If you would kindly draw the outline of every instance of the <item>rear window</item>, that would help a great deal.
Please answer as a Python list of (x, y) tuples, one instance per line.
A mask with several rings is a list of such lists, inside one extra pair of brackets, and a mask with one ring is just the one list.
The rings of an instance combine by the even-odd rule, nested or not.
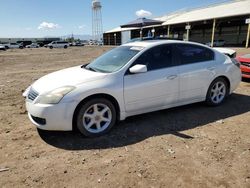
[(188, 64), (202, 62), (214, 60), (214, 52), (211, 50), (207, 48), (201, 46), (190, 44), (178, 44), (176, 45), (177, 49), (177, 54), (180, 58), (181, 64)]

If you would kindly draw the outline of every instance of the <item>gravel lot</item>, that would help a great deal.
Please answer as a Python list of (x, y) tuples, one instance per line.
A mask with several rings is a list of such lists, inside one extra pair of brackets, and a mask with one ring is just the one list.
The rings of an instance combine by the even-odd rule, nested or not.
[[(0, 51), (0, 162), (0, 187), (115, 187), (195, 187), (250, 187), (250, 80), (244, 80), (234, 94), (233, 93), (222, 106), (214, 108), (200, 103), (185, 106), (132, 117), (120, 123), (108, 134), (102, 137), (91, 139), (85, 138), (76, 132), (53, 132), (39, 131), (32, 125), (28, 119), (24, 104), (24, 100), (21, 95), (25, 88), (45, 74), (64, 68), (87, 63), (104, 52), (110, 49), (110, 47), (81, 47), (65, 49), (32, 49)], [(250, 50), (242, 49), (237, 49), (239, 54), (250, 53)]]

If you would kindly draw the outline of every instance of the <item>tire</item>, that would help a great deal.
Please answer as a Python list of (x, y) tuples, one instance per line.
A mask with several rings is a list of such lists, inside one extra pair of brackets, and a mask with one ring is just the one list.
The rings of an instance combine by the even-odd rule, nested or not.
[(64, 48), (65, 49), (67, 49), (69, 47), (65, 45)]
[(76, 117), (76, 124), (78, 129), (84, 136), (89, 137), (97, 137), (103, 135), (108, 132), (110, 131), (110, 130), (114, 125), (116, 121), (117, 113), (116, 115), (116, 110), (113, 104), (108, 100), (104, 98), (95, 98), (97, 99), (92, 99), (85, 103), (81, 106)]
[(228, 84), (224, 78), (220, 78), (220, 77), (213, 81), (209, 87), (206, 97), (206, 103), (210, 106), (218, 106), (222, 104), (225, 100), (228, 95), (229, 91), (229, 87)]
[(51, 49), (53, 49), (53, 46), (48, 47)]
[(9, 49), (9, 47), (7, 46), (5, 46), (5, 49)]

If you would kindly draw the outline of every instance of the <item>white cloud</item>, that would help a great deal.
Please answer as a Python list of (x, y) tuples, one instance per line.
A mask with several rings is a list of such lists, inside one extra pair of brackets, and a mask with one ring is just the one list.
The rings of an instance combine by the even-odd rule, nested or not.
[(137, 11), (136, 12), (135, 14), (139, 17), (148, 17), (152, 16), (152, 13), (149, 11), (147, 11), (142, 9)]
[(86, 25), (81, 25), (77, 27), (79, 28), (77, 29), (81, 29), (81, 30), (86, 28)]
[(58, 25), (58, 24), (46, 22), (45, 21), (41, 23), (38, 27), (39, 30), (44, 29), (46, 30), (51, 29), (56, 29), (61, 27)]

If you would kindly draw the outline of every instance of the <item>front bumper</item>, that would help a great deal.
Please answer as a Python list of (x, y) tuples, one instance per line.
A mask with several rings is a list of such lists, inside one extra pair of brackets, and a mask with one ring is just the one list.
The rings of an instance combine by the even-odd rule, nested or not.
[(26, 110), (27, 108), (29, 118), (33, 124), (37, 126), (37, 128), (45, 130), (58, 131), (71, 131), (73, 128), (72, 123), (74, 111), (76, 107), (77, 104), (73, 102), (54, 104), (56, 105), (40, 104), (36, 104), (31, 101), (27, 100), (26, 101)]

